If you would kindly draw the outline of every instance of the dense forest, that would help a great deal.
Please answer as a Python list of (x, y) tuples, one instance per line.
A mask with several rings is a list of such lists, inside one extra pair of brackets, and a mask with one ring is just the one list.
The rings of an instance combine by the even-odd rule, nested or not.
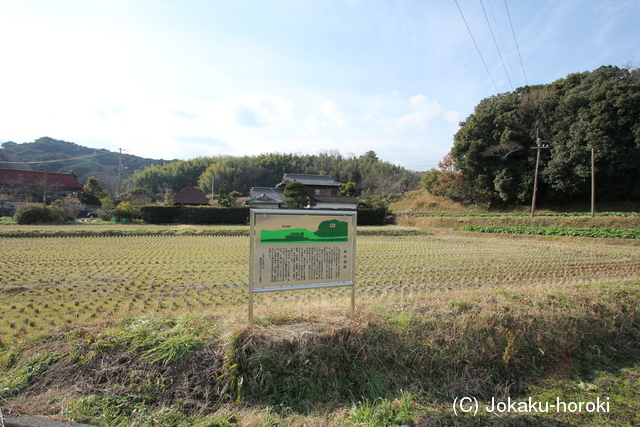
[(129, 186), (146, 188), (159, 198), (170, 188), (174, 193), (191, 184), (205, 194), (210, 194), (212, 183), (215, 187), (213, 193), (218, 193), (221, 182), (225, 182), (228, 191), (237, 191), (246, 196), (252, 187), (272, 187), (281, 181), (284, 173), (300, 173), (330, 175), (336, 180), (345, 183), (354, 181), (360, 195), (400, 193), (418, 188), (421, 175), (390, 163), (380, 161), (375, 152), (370, 151), (358, 157), (354, 156), (344, 157), (335, 150), (314, 155), (270, 153), (252, 156), (233, 157), (229, 156), (204, 157), (152, 166), (135, 172), (128, 180)]
[(595, 189), (598, 200), (616, 201), (640, 199), (640, 70), (605, 66), (593, 71), (571, 74), (550, 84), (524, 87), (482, 100), (454, 136), (454, 145), (450, 153), (440, 164), (440, 169), (427, 172), (423, 179), (423, 186), (434, 194), (447, 196), (457, 201), (472, 203), (511, 204), (530, 203), (532, 198), (537, 150), (532, 148), (539, 142), (542, 147), (541, 154), (538, 200), (556, 202), (587, 200), (591, 195), (592, 155), (595, 167)]

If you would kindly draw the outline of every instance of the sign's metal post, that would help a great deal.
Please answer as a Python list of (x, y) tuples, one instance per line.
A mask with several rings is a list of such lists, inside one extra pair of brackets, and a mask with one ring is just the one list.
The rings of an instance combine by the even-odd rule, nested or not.
[(355, 282), (351, 287), (351, 319), (354, 320), (355, 318)]
[(352, 278), (353, 283), (351, 287), (351, 319), (354, 320), (355, 318), (355, 285), (356, 263), (356, 237), (357, 233), (356, 229), (357, 219), (357, 212), (353, 219), (354, 223), (351, 236), (352, 242), (352, 246), (353, 254), (351, 258)]
[(248, 324), (253, 326), (253, 315), (254, 293), (333, 287), (351, 286), (351, 318), (355, 318), (355, 248), (357, 216), (356, 211), (298, 210), (252, 209), (250, 216), (250, 262), (248, 307)]
[(254, 230), (254, 216), (253, 209), (250, 213), (250, 240), (251, 238), (250, 247), (250, 268), (249, 273), (248, 306), (248, 323), (250, 327), (253, 326), (253, 301), (254, 267), (253, 263), (254, 257), (254, 244), (253, 240)]
[(253, 291), (250, 287), (248, 299), (249, 301), (248, 316), (248, 320), (249, 326), (253, 326)]

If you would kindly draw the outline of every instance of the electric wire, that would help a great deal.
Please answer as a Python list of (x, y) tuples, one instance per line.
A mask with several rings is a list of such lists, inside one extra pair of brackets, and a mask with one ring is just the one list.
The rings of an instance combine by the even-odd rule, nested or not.
[(109, 151), (101, 153), (96, 153), (88, 155), (52, 160), (25, 161), (8, 161), (0, 160), (0, 164), (32, 164), (49, 163), (62, 162), (72, 160), (79, 160), (87, 158), (95, 157), (108, 154), (116, 154)]
[(514, 88), (511, 79), (507, 70), (501, 53), (491, 25), (483, 3), (482, 0), (480, 0), (480, 3), (488, 26), (497, 51), (504, 70), (512, 90), (512, 92)]
[(489, 4), (494, 24), (498, 33), (500, 41), (508, 63), (511, 74), (513, 77), (516, 85), (518, 85), (518, 80), (508, 53), (504, 39), (500, 30), (500, 25), (499, 27), (498, 21), (496, 17), (495, 12), (492, 6), (491, 0), (489, 0)]
[(507, 0), (504, 0), (505, 7), (506, 9), (510, 24), (512, 32), (519, 58), (526, 85), (529, 86), (528, 82), (522, 59), (519, 49), (519, 48), (512, 21), (507, 3)]
[(457, 0), (454, 0), (456, 4), (464, 22), (476, 48), (479, 55), (486, 70), (497, 93), (499, 92), (499, 91), (491, 74), (488, 68), (479, 48), (473, 35), (469, 26), (459, 5)]

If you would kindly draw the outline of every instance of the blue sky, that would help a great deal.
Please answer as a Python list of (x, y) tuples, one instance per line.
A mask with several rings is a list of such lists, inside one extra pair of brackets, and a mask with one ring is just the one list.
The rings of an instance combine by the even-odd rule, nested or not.
[(435, 167), (450, 149), (459, 124), (483, 98), (525, 85), (546, 84), (575, 72), (590, 71), (602, 65), (640, 66), (640, 0), (536, 0), (457, 0), (388, 1), (370, 0), (57, 0), (0, 0), (0, 141), (30, 142), (44, 135), (96, 148), (121, 149), (138, 156), (169, 159), (217, 155), (251, 155), (270, 152), (314, 154), (334, 150), (345, 156), (358, 156), (372, 149), (383, 160), (419, 171)]

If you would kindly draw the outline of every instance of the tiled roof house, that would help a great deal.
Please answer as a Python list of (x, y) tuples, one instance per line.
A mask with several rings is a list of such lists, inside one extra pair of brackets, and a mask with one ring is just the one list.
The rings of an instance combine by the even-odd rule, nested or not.
[(310, 201), (310, 208), (315, 209), (356, 209), (360, 202), (355, 197), (347, 196), (340, 196), (339, 191), (341, 183), (334, 180), (331, 176), (327, 175), (292, 174), (288, 173), (283, 176), (283, 180), (274, 187), (252, 187), (250, 193), (250, 197), (243, 203), (254, 208), (280, 208), (285, 207), (285, 203), (284, 190), (287, 184), (295, 181), (300, 182), (305, 185)]

